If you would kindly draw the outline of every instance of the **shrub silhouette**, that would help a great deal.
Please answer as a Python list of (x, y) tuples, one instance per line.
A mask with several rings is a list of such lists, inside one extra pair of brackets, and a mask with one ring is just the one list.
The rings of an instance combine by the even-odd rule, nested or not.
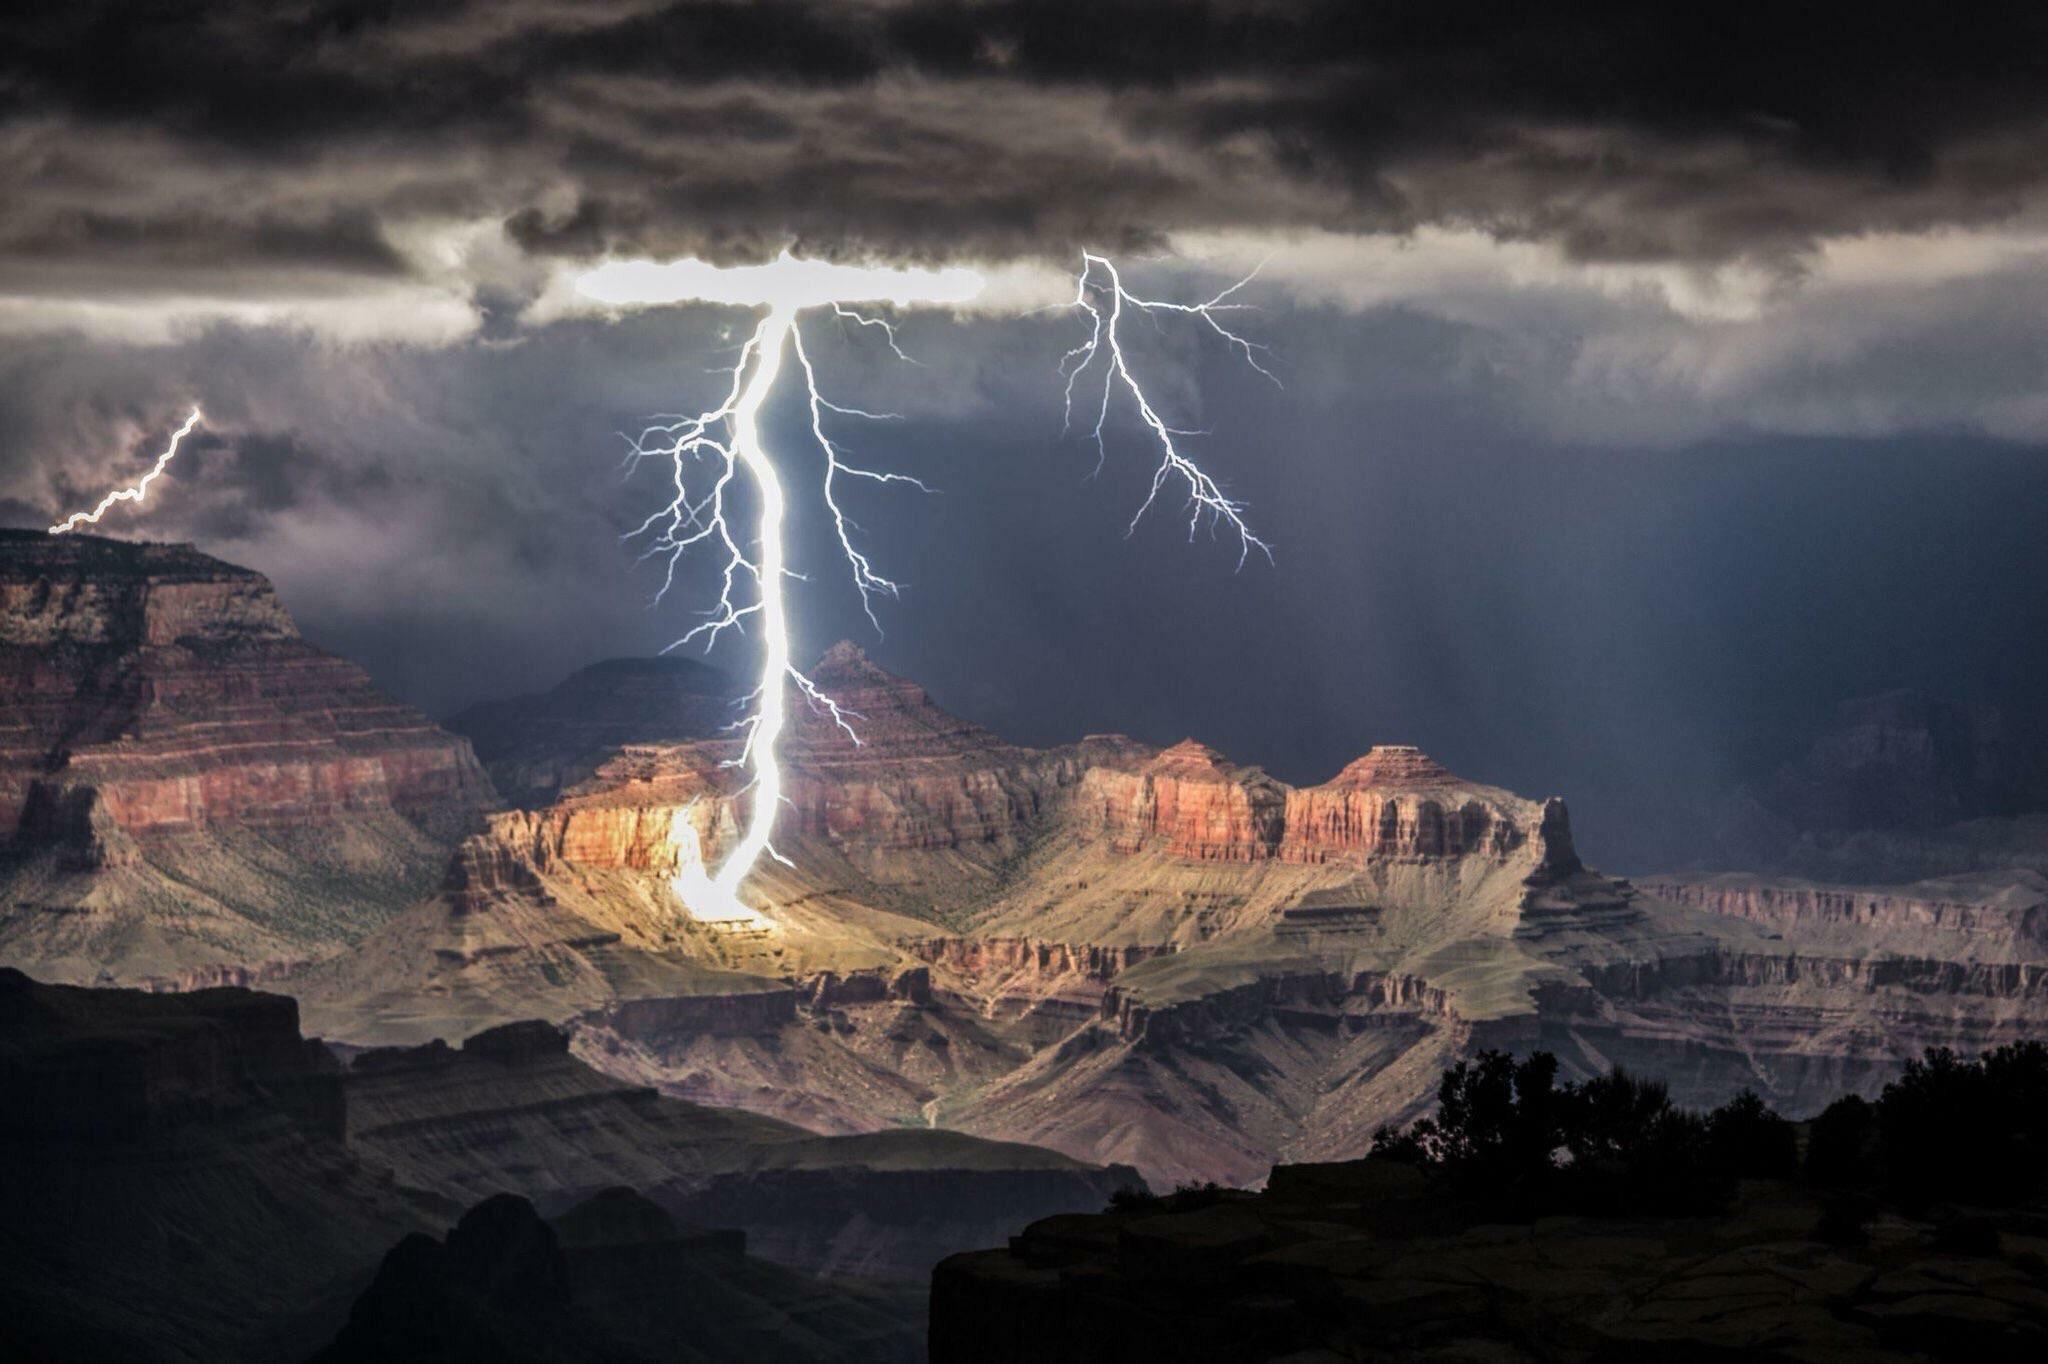
[(1724, 1203), (1733, 1190), (1726, 1178), (1708, 1168), (1709, 1128), (1705, 1118), (1673, 1107), (1663, 1082), (1640, 1079), (1617, 1067), (1609, 1074), (1566, 1089), (1563, 1098), (1567, 1204), (1577, 1210), (1607, 1214), (1665, 1214), (1712, 1210)]
[(1519, 1063), (1506, 1053), (1489, 1050), (1446, 1069), (1438, 1088), (1438, 1113), (1419, 1120), (1404, 1133), (1383, 1127), (1376, 1135), (1372, 1154), (1438, 1171), (1464, 1193), (1491, 1199), (1535, 1197), (1546, 1189), (1555, 1167), (1554, 1154), (1562, 1143), (1555, 1056), (1540, 1052)]
[(1463, 1195), (1515, 1215), (1558, 1209), (1597, 1213), (1666, 1215), (1711, 1212), (1732, 1197), (1734, 1178), (1788, 1173), (1796, 1168), (1792, 1128), (1749, 1093), (1706, 1116), (1673, 1107), (1666, 1086), (1619, 1070), (1580, 1084), (1558, 1083), (1556, 1057), (1538, 1051), (1519, 1063), (1504, 1053), (1488, 1051), (1446, 1070), (1438, 1091), (1439, 1110), (1402, 1131), (1384, 1127), (1375, 1137), (1373, 1156), (1417, 1165)]
[(1165, 1206), (1162, 1197), (1148, 1189), (1133, 1185), (1123, 1185), (1112, 1191), (1106, 1211), (1130, 1213), (1161, 1210)]
[(1848, 1095), (1834, 1101), (1813, 1121), (1809, 1135), (1805, 1169), (1809, 1182), (1821, 1188), (1862, 1188), (1873, 1184), (1877, 1178), (1876, 1109), (1860, 1096)]
[[(1385, 1127), (1375, 1134), (1372, 1157), (1409, 1163), (1493, 1213), (1519, 1217), (1552, 1210), (1661, 1215), (1706, 1213), (1726, 1204), (1739, 1178), (1790, 1179), (1801, 1171), (1795, 1129), (1748, 1090), (1704, 1116), (1672, 1106), (1666, 1085), (1617, 1070), (1581, 1083), (1558, 1082), (1556, 1057), (1539, 1051), (1520, 1061), (1503, 1052), (1485, 1051), (1444, 1071), (1435, 1113), (1402, 1130)], [(1985, 1222), (1967, 1209), (2018, 1203), (2048, 1188), (2048, 1044), (2030, 1041), (2000, 1047), (1967, 1061), (1948, 1049), (1931, 1049), (1885, 1088), (1876, 1103), (1848, 1094), (1828, 1106), (1810, 1125), (1804, 1167), (1807, 1182), (1828, 1195), (1817, 1234), (1834, 1241), (1855, 1241), (1882, 1196), (1910, 1213), (1934, 1212), (1957, 1249), (1982, 1250)]]
[(1883, 1090), (1877, 1105), (1877, 1129), (1883, 1178), (1892, 1195), (1910, 1207), (1940, 1199), (1982, 1204), (2006, 1204), (2022, 1200), (2041, 1187), (2048, 1150), (2048, 1047), (2037, 1041), (1999, 1047), (1967, 1062), (1948, 1049), (1930, 1049)]
[(1707, 1116), (1708, 1165), (1717, 1172), (1732, 1178), (1775, 1179), (1794, 1177), (1800, 1169), (1794, 1125), (1768, 1108), (1753, 1091), (1745, 1090)]
[(1235, 1192), (1213, 1181), (1199, 1182), (1189, 1181), (1178, 1184), (1172, 1192), (1163, 1195), (1135, 1185), (1125, 1185), (1112, 1192), (1106, 1211), (1118, 1213), (1188, 1212), (1217, 1203), (1226, 1195)]

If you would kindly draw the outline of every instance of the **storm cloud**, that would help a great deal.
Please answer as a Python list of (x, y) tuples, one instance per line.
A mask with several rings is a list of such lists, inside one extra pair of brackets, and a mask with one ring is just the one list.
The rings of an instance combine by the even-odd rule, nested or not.
[[(798, 605), (806, 649), (851, 633), (973, 717), (1027, 741), (1116, 727), (1162, 742), (1193, 733), (1294, 780), (1320, 780), (1371, 741), (1417, 741), (1472, 775), (1575, 798), (1594, 853), (1643, 867), (1681, 857), (1699, 793), (1778, 758), (1840, 698), (1908, 684), (2020, 706), (2037, 695), (2048, 598), (2037, 533), (2048, 493), (2048, 10), (2029, 4), (1928, 7), (1235, 3), (637, 0), (82, 0), (9, 10), (0, 31), (0, 521), (33, 526), (134, 478), (195, 401), (208, 419), (143, 508), (124, 507), (113, 532), (186, 539), (272, 574), (309, 633), (434, 710), (554, 679), (597, 656), (653, 651), (687, 630), (703, 564), (658, 612), (623, 534), (646, 515), (650, 484), (615, 475), (619, 429), (709, 396), (744, 315), (703, 306), (608, 314), (569, 300), (575, 276), (604, 257), (828, 258), (974, 265), (1004, 285), (996, 307), (898, 318), (913, 367), (824, 318), (804, 323), (829, 387), (905, 419), (856, 436), (861, 457), (926, 478), (934, 498), (868, 493), (857, 513), (884, 569), (910, 586), (877, 642), (843, 580), (817, 572)], [(1279, 555), (1242, 573), (1168, 517), (1123, 536), (1150, 472), (1141, 438), (1113, 421), (1107, 459), (1062, 432), (1057, 364), (1076, 319), (1020, 309), (1061, 296), (1081, 247), (1113, 252), (1147, 291), (1197, 299), (1257, 268), (1245, 317), (1284, 390), (1199, 333), (1136, 332), (1152, 390)], [(829, 566), (822, 525), (797, 510), (798, 561)]]
[[(1760, 262), (1790, 272), (1826, 236), (2001, 222), (2038, 212), (2048, 165), (2048, 14), (2027, 4), (1974, 7), (1967, 23), (1924, 9), (1893, 17), (1865, 5), (1688, 7), (1220, 2), (842, 3), (610, 0), (129, 4), (86, 0), (0, 20), (0, 171), (19, 187), (0, 210), (0, 289), (26, 296), (155, 291), (265, 292), (289, 269), (307, 294), (402, 278), (439, 289), (507, 287), (531, 260), (621, 253), (755, 260), (787, 247), (825, 256), (990, 260), (1164, 247), (1179, 232), (1236, 229), (1400, 233), (1435, 224), (1557, 244), (1574, 260)], [(484, 224), (501, 228), (513, 252), (496, 262), (459, 258)]]

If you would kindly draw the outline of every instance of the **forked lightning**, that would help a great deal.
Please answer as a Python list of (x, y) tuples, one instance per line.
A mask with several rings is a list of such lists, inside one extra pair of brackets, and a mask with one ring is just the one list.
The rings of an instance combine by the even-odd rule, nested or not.
[[(876, 330), (896, 357), (909, 361), (890, 322), (854, 311), (848, 303), (878, 299), (901, 306), (964, 302), (959, 272), (871, 271), (784, 258), (769, 265), (717, 272), (690, 262), (690, 282), (679, 286), (663, 283), (662, 267), (630, 263), (586, 276), (585, 292), (613, 302), (744, 301), (748, 289), (767, 309), (742, 347), (722, 400), (709, 411), (657, 423), (628, 438), (630, 464), (658, 458), (668, 463), (672, 496), (627, 536), (648, 540), (644, 556), (665, 561), (658, 599), (673, 586), (677, 564), (691, 549), (709, 544), (721, 556), (720, 591), (706, 618), (669, 648), (702, 641), (707, 650), (724, 631), (758, 627), (762, 642), (762, 670), (737, 729), (744, 742), (730, 765), (750, 769), (751, 804), (739, 837), (712, 874), (687, 811), (676, 814), (671, 837), (679, 861), (672, 888), (693, 917), (718, 923), (766, 923), (740, 899), (740, 887), (764, 855), (779, 858), (770, 839), (785, 787), (777, 746), (787, 724), (788, 691), (793, 689), (860, 743), (854, 719), (793, 663), (785, 585), (792, 576), (784, 541), (787, 492), (760, 430), (762, 410), (793, 353), (806, 398), (810, 435), (822, 462), (817, 485), (863, 608), (879, 629), (874, 600), (901, 591), (858, 546), (841, 497), (846, 479), (926, 487), (916, 479), (852, 464), (830, 432), (837, 419), (891, 420), (894, 416), (842, 405), (824, 398), (798, 322), (802, 310), (825, 307), (864, 330)], [(1186, 489), (1190, 536), (1204, 525), (1236, 535), (1241, 565), (1254, 549), (1271, 558), (1270, 547), (1251, 531), (1241, 508), (1180, 446), (1193, 432), (1169, 424), (1149, 398), (1131, 365), (1122, 327), (1131, 314), (1196, 319), (1269, 380), (1258, 346), (1225, 324), (1224, 315), (1246, 306), (1234, 299), (1249, 277), (1200, 304), (1178, 304), (1131, 294), (1109, 258), (1086, 252), (1071, 309), (1084, 316), (1088, 333), (1060, 362), (1068, 424), (1080, 395), (1095, 409), (1089, 434), (1106, 459), (1105, 431), (1116, 396), (1126, 394), (1161, 453), (1148, 492), (1131, 519), (1132, 530), (1168, 487)], [(742, 474), (752, 490), (756, 516), (751, 536), (736, 529), (735, 497)], [(1100, 397), (1083, 387), (1100, 377)]]

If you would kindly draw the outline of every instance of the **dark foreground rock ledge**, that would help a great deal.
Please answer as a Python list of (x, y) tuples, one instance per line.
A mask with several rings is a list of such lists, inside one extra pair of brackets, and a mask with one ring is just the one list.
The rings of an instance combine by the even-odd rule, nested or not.
[(2037, 1208), (1960, 1222), (1882, 1215), (1830, 1242), (1821, 1198), (1793, 1182), (1745, 1182), (1733, 1208), (1718, 1217), (1681, 1219), (1554, 1217), (1523, 1224), (1485, 1224), (1428, 1191), (1414, 1169), (1382, 1161), (1277, 1167), (1264, 1194), (1200, 1191), (1105, 1214), (1050, 1218), (1031, 1225), (1005, 1249), (952, 1256), (935, 1271), (931, 1309), (931, 1364), (1094, 1364), (1154, 1357), (1188, 1364), (1360, 1360), (1641, 1360), (2040, 1359), (2048, 1349), (2048, 1220)]

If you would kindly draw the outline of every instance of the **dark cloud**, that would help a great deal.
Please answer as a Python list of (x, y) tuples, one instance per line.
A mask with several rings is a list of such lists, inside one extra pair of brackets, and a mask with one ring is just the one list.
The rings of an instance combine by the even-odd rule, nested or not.
[(1873, 5), (1715, 6), (1276, 3), (997, 2), (437, 0), (431, 4), (77, 1), (0, 19), (0, 166), (19, 187), (0, 210), (0, 265), (65, 258), (82, 264), (150, 249), (166, 264), (300, 261), (322, 271), (389, 273), (405, 224), (426, 219), (500, 220), (530, 253), (647, 252), (753, 258), (791, 244), (822, 254), (1006, 257), (1155, 244), (1179, 230), (1238, 227), (1382, 232), (1446, 222), (1559, 243), (1586, 259), (1772, 260), (1789, 269), (1816, 235), (1994, 220), (2033, 205), (2048, 169), (2048, 9), (2020, 2), (1972, 7), (1967, 21), (1924, 7), (1889, 15)]
[[(860, 459), (927, 479), (941, 496), (862, 488), (851, 506), (879, 568), (910, 586), (873, 633), (836, 562), (792, 394), (771, 405), (769, 431), (789, 459), (800, 649), (852, 636), (956, 709), (1023, 741), (1054, 742), (1112, 728), (1163, 744), (1193, 734), (1294, 781), (1324, 780), (1372, 742), (1416, 742), (1471, 776), (1571, 800), (1591, 857), (1646, 870), (1689, 856), (1717, 789), (1791, 754), (1838, 699), (1904, 685), (2035, 708), (2048, 655), (2048, 586), (2038, 534), (2048, 503), (2044, 448), (1961, 435), (1807, 439), (1757, 434), (1652, 449), (1543, 434), (1528, 413), (1563, 378), (1501, 366), (1488, 329), (1389, 309), (1275, 319), (1289, 355), (1284, 393), (1214, 349), (1144, 353), (1180, 415), (1211, 433), (1190, 446), (1248, 507), (1279, 558), (1235, 573), (1232, 546), (1189, 541), (1171, 514), (1123, 531), (1145, 488), (1151, 454), (1127, 419), (1113, 423), (1102, 473), (1086, 441), (1061, 438), (1056, 360), (1073, 335), (1061, 320), (909, 318), (902, 342), (926, 364), (904, 367), (867, 339), (812, 327), (813, 354), (830, 391), (908, 413), (906, 422), (846, 432)], [(713, 394), (733, 313), (679, 309), (539, 328), (519, 348), (335, 348), (304, 338), (224, 328), (171, 348), (45, 342), (31, 362), (0, 349), (0, 488), (22, 499), (0, 516), (42, 526), (68, 506), (49, 479), (86, 501), (148, 467), (183, 384), (205, 376), (209, 423), (143, 506), (114, 513), (110, 534), (186, 540), (270, 574), (311, 639), (362, 661), (381, 682), (440, 713), (487, 696), (543, 687), (595, 658), (654, 651), (688, 630), (715, 588), (716, 556), (687, 559), (674, 596), (650, 610), (656, 576), (620, 538), (663, 494), (665, 470), (620, 471), (613, 429)], [(1961, 320), (1901, 339), (1870, 387), (1958, 389)], [(743, 672), (748, 642), (733, 640), (713, 660)], [(1783, 398), (1770, 388), (1730, 404), (1748, 412)]]
[[(1083, 442), (1061, 441), (1057, 366), (1074, 318), (903, 318), (914, 368), (821, 318), (805, 327), (831, 391), (907, 420), (855, 436), (861, 457), (929, 479), (943, 499), (864, 489), (858, 515), (885, 571), (911, 585), (877, 651), (971, 715), (1031, 741), (1119, 727), (1165, 742), (1192, 732), (1295, 780), (1322, 779), (1371, 741), (1418, 741), (1475, 776), (1573, 797), (1595, 852), (1646, 866), (1676, 854), (1701, 791), (1776, 752), (1843, 695), (1913, 684), (2009, 703), (2038, 691), (2048, 607), (2040, 550), (2048, 361), (2048, 11), (2029, 4), (1887, 15), (1875, 7), (1245, 3), (663, 3), (659, 0), (72, 0), (0, 16), (0, 522), (38, 525), (139, 475), (192, 401), (208, 419), (143, 508), (123, 507), (113, 533), (186, 539), (272, 574), (309, 634), (434, 709), (551, 682), (594, 657), (655, 650), (689, 627), (717, 564), (694, 559), (663, 610), (620, 536), (646, 515), (661, 478), (614, 479), (612, 430), (704, 398), (732, 357), (733, 313), (694, 307), (541, 323), (531, 303), (554, 265), (605, 253), (1035, 259), (1183, 244), (1184, 260), (1135, 270), (1177, 298), (1296, 233), (1250, 291), (1284, 394), (1202, 336), (1140, 329), (1133, 340), (1153, 390), (1280, 555), (1234, 576), (1228, 547), (1189, 546), (1170, 515), (1123, 535), (1149, 470), (1141, 441), (1115, 420), (1103, 475)], [(868, 632), (813, 497), (796, 506), (804, 648)], [(800, 415), (783, 403), (770, 422), (801, 451)], [(1189, 234), (1241, 231), (1257, 240), (1202, 247)], [(1882, 232), (1978, 228), (1901, 243)]]

